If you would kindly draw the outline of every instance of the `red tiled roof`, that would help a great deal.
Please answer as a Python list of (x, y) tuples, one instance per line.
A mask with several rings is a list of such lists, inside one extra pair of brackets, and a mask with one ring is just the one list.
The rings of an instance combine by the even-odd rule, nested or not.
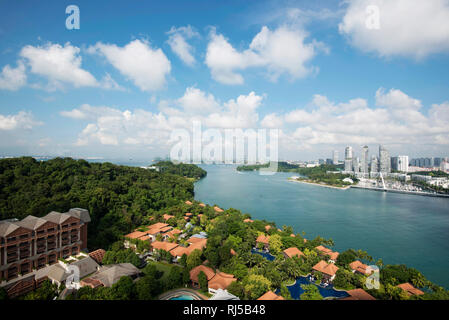
[(349, 264), (349, 265), (352, 270), (357, 271), (363, 274), (366, 274), (371, 273), (370, 268), (365, 264), (364, 264), (358, 260), (357, 260), (353, 262)]
[(156, 223), (147, 227), (147, 229), (146, 233), (149, 234), (153, 235), (164, 232), (161, 230), (168, 227), (172, 228), (168, 225), (169, 224), (159, 222), (157, 223)]
[(248, 218), (246, 219), (244, 219), (243, 222), (247, 223), (248, 222), (252, 222), (250, 223), (254, 222), (254, 221)]
[(316, 264), (312, 269), (328, 275), (330, 276), (334, 276), (339, 268), (332, 263), (328, 263), (322, 260)]
[(203, 271), (205, 274), (208, 281), (214, 277), (215, 273), (212, 269), (203, 265), (199, 265), (191, 270), (190, 273), (190, 279), (195, 282), (198, 282), (198, 276), (201, 271)]
[(217, 212), (223, 212), (224, 210), (216, 206), (214, 206), (214, 210)]
[(259, 235), (257, 239), (256, 238), (256, 242), (265, 244), (269, 244), (269, 238), (271, 237), (263, 235)]
[(155, 249), (164, 250), (169, 252), (169, 251), (174, 249), (174, 248), (178, 247), (178, 244), (174, 243), (158, 241), (154, 241), (151, 245), (153, 249)]
[(90, 253), (89, 252), (89, 256), (99, 264), (101, 264), (106, 251), (103, 249), (98, 249), (94, 251)]
[(146, 233), (144, 232), (139, 231), (135, 231), (133, 232), (128, 234), (124, 236), (125, 238), (134, 239), (138, 239), (146, 235)]
[(206, 206), (204, 203), (200, 203), (199, 206), (203, 207), (207, 207)]
[(409, 283), (403, 283), (396, 286), (406, 291), (409, 295), (423, 295), (424, 293), (424, 292), (416, 288), (412, 285)]
[(168, 220), (175, 217), (176, 216), (165, 214), (163, 215), (163, 219), (167, 221)]
[(283, 252), (290, 258), (294, 257), (292, 256), (299, 256), (297, 257), (304, 256), (304, 255), (298, 248), (294, 247), (290, 247), (290, 248), (284, 250)]
[(192, 215), (194, 214), (187, 212), (189, 213), (185, 213), (185, 216), (190, 217), (194, 216)]
[(341, 299), (344, 300), (376, 300), (376, 299), (364, 290), (359, 288), (357, 289), (355, 289), (347, 291), (347, 293), (351, 296)]
[(279, 296), (274, 293), (275, 292), (269, 291), (267, 292), (257, 299), (258, 300), (286, 300), (281, 296)]
[(272, 227), (270, 225), (266, 225), (265, 228), (266, 231), (270, 230)]
[(221, 272), (219, 272), (215, 274), (215, 275), (208, 283), (208, 287), (216, 290), (221, 289), (225, 290), (232, 282), (237, 281), (237, 279), (232, 274), (228, 274)]
[(231, 248), (230, 251), (231, 255), (236, 255), (236, 254), (235, 250)]
[(187, 200), (186, 202), (185, 200), (185, 204), (190, 205), (192, 205), (192, 202)]

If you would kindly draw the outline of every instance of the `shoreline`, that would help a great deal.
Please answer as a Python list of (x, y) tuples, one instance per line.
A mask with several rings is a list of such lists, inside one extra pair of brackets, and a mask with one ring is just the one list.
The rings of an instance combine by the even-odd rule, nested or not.
[(316, 183), (312, 182), (305, 181), (293, 179), (292, 178), (288, 178), (287, 180), (292, 182), (303, 183), (317, 186), (324, 187), (341, 190), (346, 190), (350, 188), (351, 188), (351, 186), (341, 187), (334, 186), (323, 184)]

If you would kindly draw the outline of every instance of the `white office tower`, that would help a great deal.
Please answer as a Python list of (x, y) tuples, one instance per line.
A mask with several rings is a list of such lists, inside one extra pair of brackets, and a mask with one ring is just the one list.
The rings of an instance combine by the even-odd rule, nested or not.
[(370, 172), (373, 173), (378, 173), (379, 163), (378, 159), (377, 157), (373, 155), (371, 161)]
[(352, 163), (353, 161), (353, 171), (355, 172), (359, 172), (359, 159), (358, 157), (354, 157)]
[(360, 168), (360, 172), (366, 174), (370, 171), (368, 171), (369, 159), (369, 153), (368, 146), (364, 146), (362, 149), (361, 160)]
[(333, 163), (334, 165), (338, 165), (338, 152), (339, 151), (335, 150), (333, 152)]
[(407, 173), (408, 171), (409, 161), (408, 156), (399, 156), (391, 158), (392, 169), (397, 170), (395, 171), (403, 172)]
[(391, 161), (389, 153), (387, 149), (381, 145), (379, 145), (379, 171), (384, 174), (385, 173), (391, 173)]
[(353, 171), (352, 149), (353, 148), (349, 146), (345, 148), (345, 156), (344, 169), (346, 172), (350, 172)]

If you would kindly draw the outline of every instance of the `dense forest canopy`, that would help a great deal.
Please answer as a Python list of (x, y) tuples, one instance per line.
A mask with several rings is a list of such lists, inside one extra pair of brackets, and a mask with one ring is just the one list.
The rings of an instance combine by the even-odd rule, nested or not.
[(194, 194), (194, 187), (192, 182), (182, 177), (169, 173), (133, 167), (115, 165), (111, 163), (90, 163), (84, 160), (76, 160), (69, 158), (57, 158), (46, 161), (37, 161), (30, 157), (0, 159), (0, 220), (10, 218), (22, 219), (28, 215), (43, 216), (52, 211), (65, 212), (74, 206), (88, 209), (91, 215), (92, 221), (89, 225), (88, 240), (90, 249), (102, 247), (106, 248), (124, 234), (143, 223), (145, 217), (164, 208), (172, 206), (181, 200), (192, 199)]
[(206, 171), (193, 164), (185, 164), (183, 163), (175, 164), (170, 161), (160, 161), (153, 165), (159, 168), (159, 172), (168, 173), (179, 175), (185, 177), (197, 179), (203, 178), (207, 175)]

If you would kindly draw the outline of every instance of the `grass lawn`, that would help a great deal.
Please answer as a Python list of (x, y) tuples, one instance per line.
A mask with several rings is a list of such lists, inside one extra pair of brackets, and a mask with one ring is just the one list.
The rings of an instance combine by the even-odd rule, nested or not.
[(157, 270), (160, 271), (164, 272), (164, 273), (161, 279), (165, 279), (168, 275), (170, 271), (173, 266), (167, 263), (163, 262), (152, 261), (148, 261), (148, 264), (152, 264), (156, 266)]

